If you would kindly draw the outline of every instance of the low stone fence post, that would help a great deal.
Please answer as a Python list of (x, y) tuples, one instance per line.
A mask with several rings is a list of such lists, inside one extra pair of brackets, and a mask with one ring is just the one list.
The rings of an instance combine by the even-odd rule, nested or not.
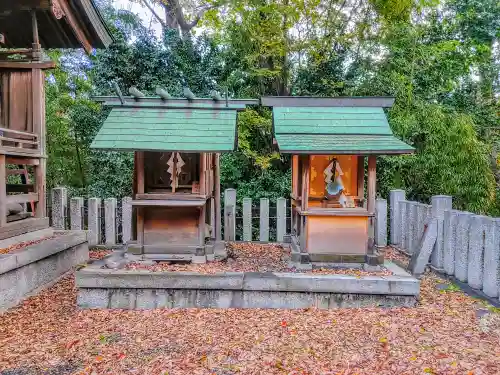
[(70, 226), (71, 230), (81, 230), (84, 228), (83, 223), (83, 217), (84, 199), (80, 197), (75, 197), (70, 199)]
[(406, 201), (400, 201), (399, 204), (399, 214), (401, 226), (401, 234), (399, 247), (402, 249), (406, 249), (407, 247), (408, 235), (408, 224), (409, 222), (407, 214), (408, 214), (408, 201), (404, 200)]
[(236, 227), (236, 189), (226, 189), (224, 196), (224, 241), (235, 241)]
[(401, 247), (401, 241), (402, 223), (400, 213), (400, 202), (405, 200), (405, 191), (400, 189), (390, 190), (390, 196), (389, 200), (390, 208), (390, 219), (389, 223), (390, 227), (390, 245)]
[(252, 199), (250, 198), (244, 198), (243, 201), (243, 241), (251, 241), (252, 239)]
[(52, 227), (57, 230), (65, 230), (66, 217), (67, 205), (67, 189), (63, 187), (59, 187), (52, 190)]
[(444, 257), (444, 211), (452, 209), (452, 197), (445, 195), (436, 195), (431, 198), (432, 212), (432, 217), (437, 219), (437, 234), (436, 243), (431, 258), (431, 263), (433, 267), (439, 270), (443, 271)]
[[(419, 257), (422, 264), (430, 250), (430, 240), (434, 242), (429, 262), (434, 270), (453, 276), (458, 280), (468, 284), (472, 289), (480, 290), (490, 298), (498, 298), (500, 294), (500, 218), (488, 217), (452, 209), (452, 197), (445, 195), (436, 195), (431, 198), (431, 205), (405, 200), (404, 190), (391, 190), (390, 195), (390, 244), (398, 247), (409, 253), (414, 255), (412, 259), (414, 263)], [(382, 218), (380, 212), (377, 212), (376, 241), (383, 244), (383, 233), (378, 223)], [(433, 223), (433, 234), (424, 236), (426, 224)], [(377, 200), (377, 210), (383, 211), (383, 200)], [(424, 271), (421, 263), (420, 271)], [(418, 258), (414, 252), (419, 252)], [(425, 250), (426, 254), (419, 254)]]
[(269, 199), (265, 198), (261, 198), (260, 201), (260, 214), (259, 212), (260, 220), (260, 231), (259, 240), (262, 242), (268, 242), (269, 240)]
[(483, 278), (483, 284), (482, 288), (484, 293), (488, 296), (493, 298), (499, 296), (500, 290), (500, 219), (488, 218), (484, 222), (485, 228), (484, 257)]
[(101, 198), (88, 198), (88, 240), (89, 246), (95, 246), (100, 243), (101, 233)]
[(105, 214), (104, 212), (105, 219), (104, 223), (105, 227), (105, 245), (110, 246), (116, 246), (116, 214), (117, 202), (116, 198), (106, 198), (104, 201), (104, 206)]
[(124, 197), (122, 200), (122, 243), (127, 244), (131, 240), (132, 236), (132, 197)]
[(469, 242), (469, 235), (470, 223), (472, 214), (465, 212), (459, 212), (457, 221), (456, 232), (455, 259), (455, 267), (454, 274), (457, 279), (463, 282), (467, 281), (468, 260)]
[(469, 244), (468, 257), (467, 280), (469, 286), (475, 289), (481, 289), (483, 284), (483, 266), (484, 244), (484, 225), (485, 217), (478, 215), (472, 215), (470, 223)]
[(284, 237), (286, 232), (286, 199), (284, 198), (278, 198), (276, 204), (276, 212), (277, 220), (276, 218), (277, 226), (276, 231), (277, 235), (277, 239), (276, 240), (280, 243), (284, 241)]
[(443, 225), (444, 229), (444, 239), (443, 243), (444, 261), (443, 265), (445, 273), (449, 275), (454, 275), (455, 269), (455, 254), (457, 241), (456, 240), (457, 232), (458, 216), (458, 212), (453, 210), (446, 210), (444, 213)]
[(419, 242), (417, 230), (417, 215), (418, 203), (413, 201), (409, 202), (408, 222), (409, 220), (408, 229), (408, 246), (406, 250), (411, 254), (417, 251), (418, 243)]
[(387, 200), (383, 199), (376, 199), (375, 206), (375, 243), (377, 247), (387, 247)]

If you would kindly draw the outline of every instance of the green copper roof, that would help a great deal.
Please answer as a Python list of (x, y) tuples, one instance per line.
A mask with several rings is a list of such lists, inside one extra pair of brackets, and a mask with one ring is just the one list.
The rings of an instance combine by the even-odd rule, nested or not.
[(281, 153), (338, 154), (401, 154), (413, 152), (413, 148), (398, 139), (393, 135), (383, 109), (379, 107), (273, 107), (273, 119), (275, 135)]
[(92, 143), (91, 148), (121, 151), (131, 151), (136, 150), (151, 151), (215, 152), (234, 151), (236, 144), (236, 110), (229, 109), (198, 109), (114, 107)]

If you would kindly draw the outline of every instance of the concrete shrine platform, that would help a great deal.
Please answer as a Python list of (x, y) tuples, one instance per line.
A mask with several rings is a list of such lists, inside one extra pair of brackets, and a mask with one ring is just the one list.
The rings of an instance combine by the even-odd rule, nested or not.
[(91, 262), (85, 267), (76, 272), (76, 285), (78, 289), (77, 305), (81, 308), (153, 309), (158, 308), (281, 308), (285, 309), (316, 308), (327, 309), (353, 307), (413, 307), (417, 302), (421, 282), (393, 263), (388, 261), (383, 265), (391, 272), (389, 276), (345, 274), (319, 274), (299, 272), (257, 272), (235, 271), (206, 273), (198, 272), (176, 272), (146, 269), (129, 269), (126, 263), (136, 261), (122, 252), (114, 252), (103, 259)]
[(54, 281), (77, 265), (85, 262), (88, 258), (88, 250), (87, 237), (85, 231), (55, 231), (49, 228), (44, 230), (10, 238), (6, 240), (0, 241), (0, 248), (6, 252), (0, 254), (0, 311), (7, 309), (16, 305), (25, 298)]

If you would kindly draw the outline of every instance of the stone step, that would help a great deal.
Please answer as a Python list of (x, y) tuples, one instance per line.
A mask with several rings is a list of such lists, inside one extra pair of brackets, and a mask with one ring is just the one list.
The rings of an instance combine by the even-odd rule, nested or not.
[(168, 261), (177, 262), (191, 262), (193, 258), (193, 254), (144, 254), (143, 253), (142, 258), (146, 260)]

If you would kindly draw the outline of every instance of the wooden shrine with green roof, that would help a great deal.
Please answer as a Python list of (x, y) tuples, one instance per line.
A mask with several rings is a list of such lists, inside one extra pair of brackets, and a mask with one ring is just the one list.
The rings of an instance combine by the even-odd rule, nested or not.
[[(260, 100), (263, 106), (273, 107), (273, 123), (275, 138), (281, 153), (292, 154), (292, 230), (291, 237), (293, 254), (303, 263), (316, 262), (341, 263), (367, 263), (375, 266), (381, 260), (374, 248), (374, 219), (376, 192), (376, 155), (413, 153), (413, 148), (394, 137), (383, 109), (392, 106), (394, 99), (385, 97), (323, 98), (299, 97), (265, 97)], [(365, 158), (368, 158), (367, 191), (365, 195)]]
[(118, 97), (100, 97), (95, 99), (112, 109), (92, 144), (92, 148), (119, 151), (133, 151), (135, 155), (133, 208), (135, 213), (135, 238), (128, 246), (128, 252), (142, 255), (144, 259), (203, 262), (214, 258), (214, 247), (223, 246), (221, 238), (221, 215), (219, 153), (234, 151), (237, 144), (236, 116), (238, 110), (244, 109), (246, 104), (258, 104), (258, 100), (225, 100), (215, 93), (211, 99), (195, 98), (188, 88), (184, 90), (185, 98), (173, 98), (162, 88), (157, 89), (158, 97), (146, 97), (135, 88), (130, 88), (131, 97), (124, 97), (119, 93)]

